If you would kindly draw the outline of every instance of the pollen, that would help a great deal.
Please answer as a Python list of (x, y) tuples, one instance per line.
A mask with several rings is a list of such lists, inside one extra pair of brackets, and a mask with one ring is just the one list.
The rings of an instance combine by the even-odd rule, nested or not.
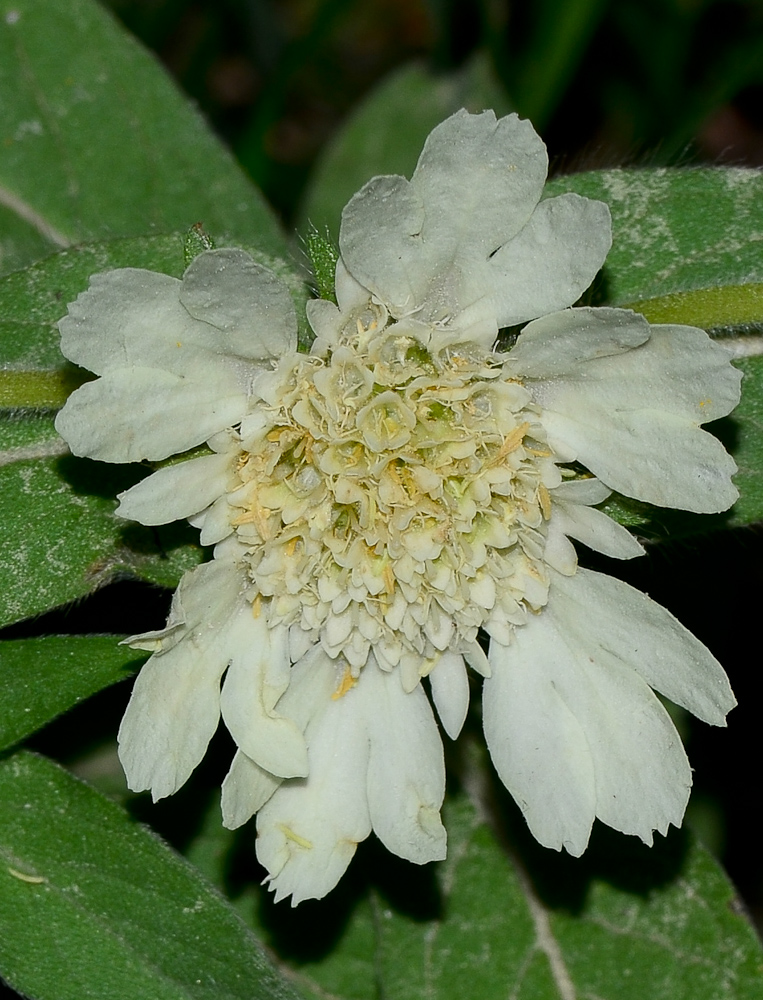
[(337, 690), (332, 695), (332, 700), (338, 700), (343, 697), (346, 693), (354, 687), (357, 682), (357, 678), (353, 676), (350, 667), (347, 665)]

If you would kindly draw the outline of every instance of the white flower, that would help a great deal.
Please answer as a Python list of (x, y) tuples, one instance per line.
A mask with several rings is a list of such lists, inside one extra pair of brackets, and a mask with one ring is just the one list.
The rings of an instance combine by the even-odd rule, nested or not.
[[(102, 376), (74, 392), (56, 423), (75, 453), (109, 461), (160, 460), (206, 441), (212, 453), (162, 468), (122, 496), (118, 514), (152, 525), (189, 517), (216, 557), (182, 578), (166, 629), (129, 640), (154, 654), (140, 673), (120, 731), (120, 753), (131, 787), (161, 797), (176, 791), (198, 764), (221, 716), (239, 748), (223, 786), (223, 821), (234, 828), (257, 812), (257, 849), (277, 898), (321, 897), (336, 884), (360, 842), (373, 830), (391, 851), (418, 864), (445, 856), (445, 833), (439, 818), (445, 781), (441, 738), (421, 678), (429, 677), (432, 702), (449, 737), (459, 735), (470, 699), (466, 665), (484, 677), (483, 723), (492, 759), (540, 843), (578, 855), (585, 849), (594, 818), (646, 840), (682, 820), (692, 778), (678, 735), (652, 687), (708, 722), (721, 725), (734, 700), (720, 664), (670, 614), (622, 582), (579, 568), (571, 538), (617, 559), (641, 554), (639, 542), (596, 507), (614, 490), (650, 503), (699, 512), (723, 511), (735, 500), (732, 459), (700, 424), (729, 413), (739, 398), (739, 377), (724, 351), (697, 328), (650, 325), (638, 314), (612, 309), (568, 308), (591, 281), (611, 244), (607, 206), (571, 195), (539, 202), (547, 166), (544, 146), (526, 121), (460, 112), (431, 133), (412, 179), (376, 177), (352, 199), (343, 215), (336, 280), (337, 302), (311, 301), (307, 313), (317, 337), (310, 355), (296, 353), (296, 320), (286, 288), (238, 249), (199, 255), (181, 281), (147, 271), (122, 270), (96, 276), (60, 323), (64, 354)], [(493, 348), (499, 329), (529, 321), (506, 354)]]

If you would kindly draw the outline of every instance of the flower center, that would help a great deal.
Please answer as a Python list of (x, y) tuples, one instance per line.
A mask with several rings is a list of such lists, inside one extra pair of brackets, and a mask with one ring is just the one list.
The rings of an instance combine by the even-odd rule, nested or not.
[(295, 626), (309, 643), (320, 641), (329, 656), (346, 660), (350, 676), (357, 677), (372, 648), (382, 669), (402, 668), (405, 688), (412, 688), (446, 650), (461, 651), (495, 620), (519, 624), (547, 602), (548, 577), (544, 561), (545, 525), (550, 509), (548, 490), (560, 477), (528, 390), (504, 373), (501, 357), (470, 344), (429, 351), (397, 322), (368, 340), (358, 334), (322, 358), (297, 355), (283, 361), (264, 391), (269, 403), (267, 424), (242, 439), (237, 488), (230, 496), (238, 538), (248, 549), (249, 571), (259, 607), (271, 623)]

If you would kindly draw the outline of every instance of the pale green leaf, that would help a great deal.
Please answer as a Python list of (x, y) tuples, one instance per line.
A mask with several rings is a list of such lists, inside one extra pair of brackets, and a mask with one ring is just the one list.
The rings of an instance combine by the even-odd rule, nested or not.
[(613, 245), (604, 266), (600, 297), (608, 304), (639, 309), (651, 322), (680, 323), (730, 330), (763, 324), (763, 174), (757, 170), (738, 168), (663, 169), (595, 171), (557, 178), (546, 187), (545, 197), (569, 191), (608, 202), (613, 218)]
[(145, 661), (145, 656), (119, 644), (119, 636), (54, 635), (39, 638), (0, 641), (0, 672), (2, 676), (3, 696), (0, 700), (0, 751), (10, 747), (96, 692), (131, 675)]
[(140, 467), (108, 467), (68, 456), (41, 457), (47, 448), (54, 456), (63, 450), (49, 419), (38, 422), (49, 429), (49, 437), (37, 447), (11, 449), (3, 457), (8, 463), (0, 467), (0, 516), (3, 522), (4, 555), (0, 563), (0, 625), (8, 624), (82, 597), (124, 572), (167, 586), (175, 585), (183, 571), (198, 563), (203, 555), (194, 543), (196, 532), (180, 525), (151, 530), (114, 517), (115, 495), (141, 478)]
[(227, 240), (253, 242), (266, 254), (285, 255), (285, 245), (273, 213), (234, 161), (154, 59), (94, 0), (49, 0), (37, 3), (0, 0), (0, 274), (53, 251), (83, 241), (186, 229), (198, 222)]
[(396, 174), (411, 177), (426, 137), (433, 128), (451, 114), (463, 107), (475, 113), (492, 107), (501, 115), (508, 110), (506, 97), (493, 75), (486, 57), (479, 54), (462, 71), (448, 75), (435, 75), (419, 64), (405, 66), (390, 76), (356, 107), (345, 124), (325, 149), (316, 166), (298, 217), (298, 229), (305, 234), (311, 224), (321, 233), (327, 229), (335, 240), (338, 235), (341, 211), (352, 196), (374, 175)]
[(46, 759), (20, 752), (0, 763), (0, 974), (17, 990), (37, 1000), (257, 1000), (295, 1000), (296, 994), (271, 968), (256, 940), (227, 903), (195, 870), (148, 831), (131, 821), (122, 809)]

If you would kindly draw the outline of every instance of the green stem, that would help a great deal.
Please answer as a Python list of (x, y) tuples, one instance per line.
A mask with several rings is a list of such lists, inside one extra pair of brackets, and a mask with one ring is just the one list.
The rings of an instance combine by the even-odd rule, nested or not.
[(0, 408), (13, 408), (57, 409), (63, 406), (70, 393), (87, 379), (79, 376), (82, 374), (65, 369), (41, 371), (24, 371), (8, 370), (0, 371)]
[(743, 327), (763, 327), (763, 284), (734, 285), (701, 289), (622, 304), (623, 308), (631, 308), (645, 316), (650, 322), (694, 325), (705, 329)]

